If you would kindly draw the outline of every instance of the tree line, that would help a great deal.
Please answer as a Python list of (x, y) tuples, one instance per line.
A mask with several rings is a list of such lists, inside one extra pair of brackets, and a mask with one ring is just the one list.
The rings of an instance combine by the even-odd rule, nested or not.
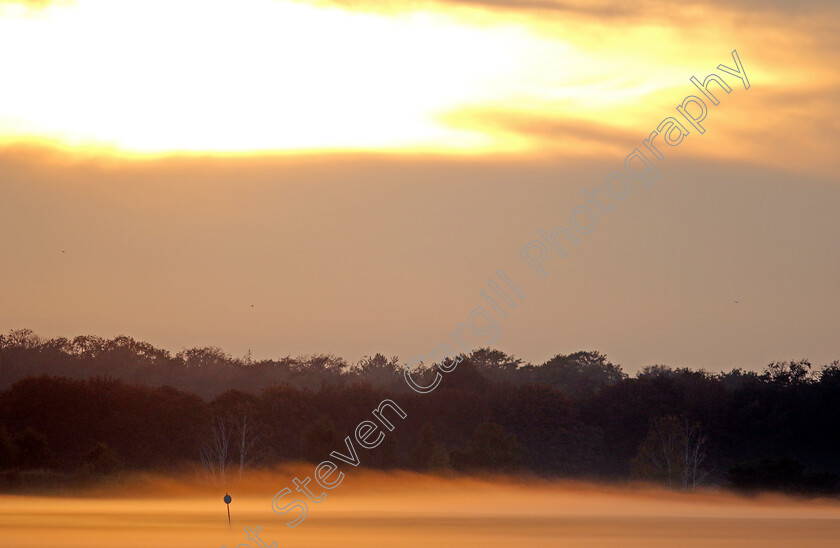
[(840, 463), (840, 363), (814, 367), (806, 360), (769, 363), (760, 373), (737, 369), (721, 374), (656, 364), (631, 377), (597, 351), (558, 355), (536, 366), (497, 350), (481, 349), (463, 357), (438, 390), (424, 396), (407, 389), (399, 360), (378, 354), (351, 364), (329, 354), (259, 361), (231, 357), (215, 347), (187, 350), (174, 354), (128, 337), (44, 339), (24, 329), (0, 337), (0, 469), (8, 480), (17, 471), (37, 469), (94, 475), (122, 470), (159, 470), (192, 465), (206, 471), (210, 479), (223, 482), (250, 466), (267, 466), (290, 460), (322, 461), (380, 401), (390, 397), (407, 413), (407, 418), (371, 455), (366, 466), (454, 472), (527, 471), (547, 476), (610, 480), (643, 479), (683, 489), (712, 483), (749, 491), (768, 489), (811, 494), (837, 494)]

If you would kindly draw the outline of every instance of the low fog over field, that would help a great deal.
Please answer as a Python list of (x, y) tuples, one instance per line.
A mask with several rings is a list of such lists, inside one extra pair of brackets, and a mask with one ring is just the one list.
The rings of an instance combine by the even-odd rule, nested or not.
[[(263, 526), (258, 536), (268, 545), (310, 547), (337, 546), (465, 547), (512, 546), (616, 547), (701, 546), (748, 547), (835, 546), (840, 535), (840, 500), (805, 500), (779, 496), (741, 497), (709, 491), (681, 494), (644, 486), (610, 487), (591, 484), (499, 477), (475, 479), (349, 470), (343, 483), (320, 504), (311, 504), (307, 518), (293, 530), (284, 525), (298, 513), (281, 516), (271, 511), (271, 498), (294, 478), (312, 474), (309, 465), (297, 465), (271, 472), (250, 472), (239, 484), (234, 480), (226, 487), (213, 486), (196, 477), (131, 476), (107, 486), (88, 489), (65, 496), (0, 496), (0, 546), (20, 548), (38, 547), (207, 548), (259, 546), (242, 529)], [(232, 528), (228, 527), (223, 495), (231, 493)]]

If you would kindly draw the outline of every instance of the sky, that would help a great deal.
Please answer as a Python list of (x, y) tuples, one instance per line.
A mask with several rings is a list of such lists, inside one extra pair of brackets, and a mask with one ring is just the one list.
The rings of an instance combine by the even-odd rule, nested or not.
[[(352, 361), (376, 353), (427, 357), (482, 305), (498, 326), (494, 336), (466, 333), (470, 348), (488, 344), (535, 363), (582, 349), (599, 350), (631, 372), (653, 363), (718, 370), (759, 369), (773, 360), (810, 358), (816, 365), (840, 358), (839, 170), (840, 9), (835, 2), (622, 2), (447, 0), (409, 2), (245, 0), (0, 2), (0, 330), (31, 328), (43, 336), (128, 335), (174, 351), (196, 346), (219, 346), (232, 354), (268, 358), (328, 351)], [(596, 221), (562, 257), (544, 241), (543, 279), (519, 252), (558, 225), (570, 226), (570, 213), (590, 204), (583, 193), (599, 187), (640, 146), (658, 172), (649, 186), (633, 180), (632, 192)], [(732, 92), (710, 87), (720, 103), (707, 105), (702, 134), (680, 117), (689, 133), (677, 147), (660, 144), (664, 158), (657, 161), (642, 142), (691, 95), (702, 95), (690, 80), (721, 76)], [(479, 293), (500, 269), (526, 295), (504, 319)], [(750, 86), (717, 66), (736, 68), (735, 50)]]

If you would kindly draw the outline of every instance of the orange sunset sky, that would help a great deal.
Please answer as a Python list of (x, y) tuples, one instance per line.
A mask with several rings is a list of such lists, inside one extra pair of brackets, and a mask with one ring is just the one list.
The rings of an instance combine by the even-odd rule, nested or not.
[[(721, 370), (736, 367), (758, 369), (773, 360), (807, 357), (818, 364), (839, 358), (840, 121), (840, 4), (830, 1), (701, 0), (696, 2), (539, 0), (337, 1), (94, 0), (26, 2), (0, 1), (0, 330), (29, 327), (44, 336), (129, 335), (172, 350), (210, 345), (259, 358), (330, 351), (351, 361), (376, 352), (408, 358), (430, 352), (480, 304), (485, 281), (501, 268), (528, 296), (503, 320), (496, 347), (537, 363), (559, 353), (596, 348), (630, 371), (656, 363)], [(636, 188), (564, 257), (548, 255), (543, 280), (519, 257), (519, 250), (585, 203), (582, 190), (598, 187), (686, 96), (699, 93), (688, 78), (704, 79), (721, 64), (732, 67), (736, 49), (751, 87), (717, 70), (733, 90), (708, 111), (703, 135), (693, 130), (678, 147), (666, 147), (654, 185)]]

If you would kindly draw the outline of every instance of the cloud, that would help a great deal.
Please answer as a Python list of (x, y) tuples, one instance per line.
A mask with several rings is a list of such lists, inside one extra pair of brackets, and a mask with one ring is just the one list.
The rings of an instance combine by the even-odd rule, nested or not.
[(493, 134), (505, 134), (537, 144), (539, 148), (555, 150), (562, 149), (569, 151), (576, 149), (589, 155), (602, 153), (605, 149), (619, 151), (637, 146), (641, 133), (625, 129), (618, 126), (601, 123), (556, 116), (546, 113), (539, 113), (508, 109), (469, 109), (453, 113), (446, 117), (446, 122), (455, 126), (481, 130)]
[(400, 4), (396, 8), (391, 5), (383, 6), (381, 2), (370, 0), (308, 0), (313, 3), (338, 5), (348, 9), (384, 11), (410, 10), (435, 5), (486, 9), (490, 11), (499, 11), (564, 13), (610, 19), (616, 18), (659, 17), (667, 18), (681, 12), (694, 12), (698, 9), (711, 9), (744, 12), (783, 13), (787, 15), (823, 13), (840, 14), (840, 5), (832, 0), (809, 0), (793, 3), (782, 0), (701, 0), (677, 6), (672, 2), (661, 0), (644, 0), (630, 4), (614, 0), (425, 0)]

